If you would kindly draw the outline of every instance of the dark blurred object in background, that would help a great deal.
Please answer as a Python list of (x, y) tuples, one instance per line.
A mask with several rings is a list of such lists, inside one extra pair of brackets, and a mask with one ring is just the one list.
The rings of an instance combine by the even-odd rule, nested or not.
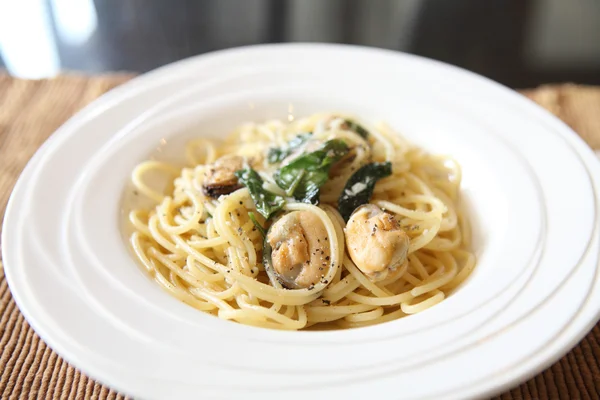
[(0, 2), (0, 65), (14, 75), (29, 78), (52, 76), (62, 70), (75, 70), (93, 73), (122, 70), (144, 72), (179, 59), (223, 48), (261, 43), (286, 42), (328, 42), (360, 44), (404, 51), (436, 59), (460, 66), (489, 77), (511, 87), (531, 87), (550, 82), (600, 83), (600, 0), (249, 0), (19, 0)]

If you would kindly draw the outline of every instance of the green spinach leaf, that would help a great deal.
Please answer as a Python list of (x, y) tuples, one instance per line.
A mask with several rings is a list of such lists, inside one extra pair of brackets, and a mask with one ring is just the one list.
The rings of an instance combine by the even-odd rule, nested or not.
[(303, 154), (275, 172), (274, 178), (278, 186), (285, 190), (287, 195), (291, 196), (300, 201), (313, 204), (318, 204), (320, 191), (320, 187), (328, 180), (330, 167), (348, 153), (349, 149), (344, 141), (337, 139), (333, 139), (322, 144), (320, 148), (315, 151)]
[(363, 127), (359, 124), (351, 120), (346, 119), (343, 124), (342, 127), (344, 128), (355, 132), (365, 139), (367, 139), (369, 135), (369, 132)]
[(267, 157), (268, 162), (271, 164), (277, 163), (282, 161), (309, 140), (312, 134), (311, 132), (301, 134), (289, 141), (286, 147), (278, 148), (270, 148)]
[(263, 239), (266, 237), (266, 231), (265, 229), (259, 222), (256, 218), (254, 214), (254, 212), (248, 212), (249, 219), (253, 222), (254, 225), (262, 235)]
[(338, 210), (346, 222), (348, 221), (353, 211), (361, 205), (369, 202), (372, 196), (375, 184), (380, 179), (391, 175), (392, 171), (392, 167), (390, 162), (374, 163), (366, 164), (355, 172), (348, 180), (343, 191), (338, 200)]
[(263, 180), (257, 172), (251, 168), (246, 168), (235, 172), (235, 174), (241, 183), (249, 189), (250, 195), (254, 202), (257, 210), (262, 216), (268, 219), (272, 214), (282, 209), (285, 203), (285, 199), (263, 188)]

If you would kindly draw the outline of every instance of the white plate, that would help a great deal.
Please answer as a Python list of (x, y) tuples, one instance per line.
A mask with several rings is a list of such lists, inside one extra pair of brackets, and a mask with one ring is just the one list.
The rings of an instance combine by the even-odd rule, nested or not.
[[(22, 175), (9, 202), (2, 237), (6, 274), (15, 300), (35, 330), (59, 354), (92, 377), (130, 395), (146, 398), (230, 398), (240, 395), (253, 398), (303, 398), (308, 395), (358, 398), (375, 394), (401, 398), (450, 398), (489, 395), (536, 373), (570, 349), (596, 322), (600, 309), (597, 271), (598, 257), (598, 182), (600, 171), (592, 152), (564, 124), (513, 92), (476, 75), (440, 63), (388, 51), (333, 45), (269, 45), (229, 50), (182, 61), (134, 79), (100, 99), (71, 119), (38, 151)], [(478, 264), (471, 278), (450, 298), (423, 313), (381, 325), (353, 330), (324, 332), (281, 332), (248, 327), (211, 317), (174, 300), (148, 279), (132, 259), (120, 232), (120, 199), (132, 167), (155, 151), (161, 139), (167, 139), (163, 157), (173, 157), (186, 139), (202, 135), (219, 136), (246, 119), (286, 118), (291, 104), (296, 116), (328, 109), (355, 113), (366, 119), (383, 119), (414, 142), (430, 150), (454, 155), (464, 168), (464, 196), (470, 207)]]

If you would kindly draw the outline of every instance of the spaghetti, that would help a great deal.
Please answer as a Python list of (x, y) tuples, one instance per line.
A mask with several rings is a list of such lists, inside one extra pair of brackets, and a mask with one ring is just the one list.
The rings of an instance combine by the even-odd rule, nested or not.
[[(242, 125), (220, 144), (204, 138), (189, 142), (185, 151), (188, 167), (182, 168), (156, 161), (141, 162), (132, 173), (132, 182), (136, 190), (157, 204), (149, 208), (135, 208), (128, 215), (133, 228), (130, 241), (135, 256), (157, 283), (174, 296), (193, 307), (225, 319), (249, 325), (287, 330), (360, 327), (393, 320), (422, 311), (442, 301), (469, 276), (475, 265), (475, 257), (469, 250), (470, 232), (468, 222), (460, 208), (461, 169), (452, 158), (431, 155), (405, 141), (384, 124), (366, 129), (350, 119), (329, 114), (318, 114), (292, 122), (270, 121), (261, 124), (249, 123)], [(167, 175), (172, 184), (166, 191), (158, 191), (147, 181), (147, 172)], [(362, 182), (358, 173), (368, 173), (367, 165), (385, 172), (375, 179), (368, 175)], [(361, 236), (359, 216), (366, 226), (373, 227), (372, 233)], [(361, 259), (361, 243), (372, 256), (370, 260)], [(232, 168), (223, 163), (227, 157), (236, 157)], [(386, 268), (376, 267), (378, 258), (385, 258)], [(363, 197), (366, 204), (354, 210), (354, 204)], [(284, 264), (303, 255), (308, 255), (300, 262)], [(318, 166), (303, 165), (316, 159), (320, 157)], [(240, 165), (248, 173), (240, 174)], [(341, 204), (354, 195), (348, 204)]]

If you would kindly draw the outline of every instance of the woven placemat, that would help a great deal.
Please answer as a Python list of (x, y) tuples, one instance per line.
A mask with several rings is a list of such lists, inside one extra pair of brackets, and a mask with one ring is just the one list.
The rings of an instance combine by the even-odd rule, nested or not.
[[(46, 80), (34, 81), (15, 79), (0, 73), (0, 216), (3, 216), (10, 192), (26, 163), (48, 136), (77, 111), (105, 92), (129, 79), (129, 75), (84, 76), (68, 75)], [(122, 399), (122, 396), (90, 379), (65, 362), (41, 341), (27, 323), (14, 303), (0, 266), (0, 399), (36, 398), (47, 399)], [(550, 368), (527, 382), (497, 397), (503, 399), (600, 399), (600, 328), (598, 324), (578, 346)], [(593, 148), (600, 149), (600, 88), (571, 85), (543, 87), (522, 92), (555, 114), (572, 127)]]

